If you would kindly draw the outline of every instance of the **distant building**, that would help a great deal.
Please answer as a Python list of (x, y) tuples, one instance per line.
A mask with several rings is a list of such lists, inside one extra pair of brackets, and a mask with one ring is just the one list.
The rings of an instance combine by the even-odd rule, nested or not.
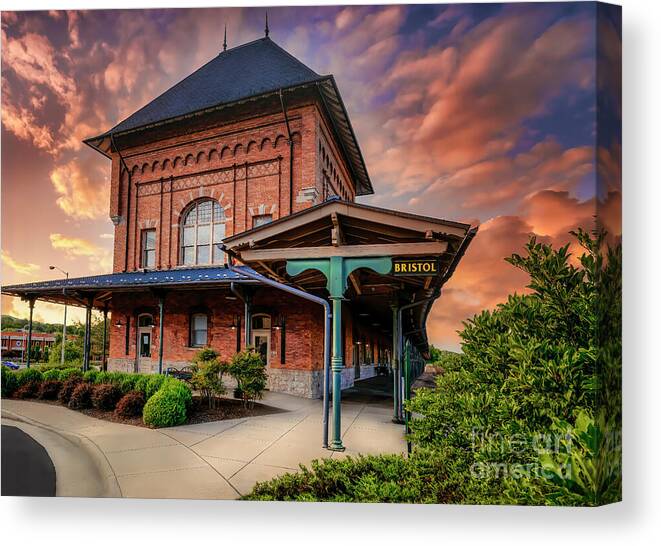
[[(1, 331), (1, 351), (3, 357), (18, 356), (23, 353), (27, 345), (27, 331), (15, 330), (17, 331)], [(51, 333), (32, 332), (32, 348), (38, 347), (42, 352), (45, 347), (52, 347), (56, 342), (55, 334)]]

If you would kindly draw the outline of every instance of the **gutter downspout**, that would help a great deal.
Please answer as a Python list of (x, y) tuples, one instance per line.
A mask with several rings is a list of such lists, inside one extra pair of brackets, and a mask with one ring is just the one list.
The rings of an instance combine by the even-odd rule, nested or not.
[[(128, 271), (129, 241), (129, 221), (131, 201), (131, 188), (132, 178), (131, 173), (119, 149), (116, 145), (114, 138), (114, 135), (111, 131), (110, 138), (112, 146), (117, 152), (121, 164), (127, 172), (128, 178), (127, 206), (126, 219), (125, 255), (124, 272)], [(120, 167), (119, 178), (120, 184), (121, 182), (122, 171)], [(121, 198), (121, 191), (118, 197), (118, 199)]]
[(250, 344), (250, 334), (251, 336), (250, 327), (251, 327), (250, 323), (252, 314), (251, 303), (250, 298), (240, 292), (236, 287), (235, 283), (231, 281), (230, 286), (231, 292), (241, 300), (244, 304), (244, 325), (245, 347), (248, 347)]
[(293, 168), (294, 162), (293, 158), (294, 146), (286, 107), (282, 90), (281, 88), (279, 91), (279, 96), (287, 130), (289, 147), (289, 214), (293, 214)]
[[(324, 338), (324, 369), (323, 392), (323, 416), (322, 420), (323, 436), (323, 447), (328, 449), (328, 437), (329, 405), (330, 375), (331, 369), (330, 365), (331, 325), (332, 314), (329, 302), (322, 298), (315, 296), (304, 291), (273, 280), (250, 270), (239, 270), (229, 262), (227, 268), (231, 271), (239, 275), (245, 276), (259, 282), (323, 306), (325, 315)], [(234, 259), (241, 261), (235, 254), (223, 245), (223, 250)]]

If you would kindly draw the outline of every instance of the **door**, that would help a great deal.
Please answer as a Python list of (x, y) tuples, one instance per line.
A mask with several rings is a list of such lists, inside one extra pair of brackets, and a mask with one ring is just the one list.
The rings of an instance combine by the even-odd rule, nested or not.
[(270, 360), (270, 332), (266, 331), (253, 331), (253, 345), (258, 353), (261, 355), (263, 361), (268, 367)]
[(265, 314), (258, 314), (252, 317), (251, 344), (261, 356), (264, 363), (268, 366), (270, 362), (271, 322), (270, 316)]
[(136, 367), (138, 372), (143, 369), (143, 360), (151, 359), (151, 353), (153, 326), (153, 319), (151, 315), (145, 314), (138, 317), (137, 339), (136, 356)]

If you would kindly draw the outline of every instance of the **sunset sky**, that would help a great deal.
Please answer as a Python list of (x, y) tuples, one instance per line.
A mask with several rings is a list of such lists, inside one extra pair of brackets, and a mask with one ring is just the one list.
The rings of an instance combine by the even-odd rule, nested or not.
[[(461, 321), (506, 299), (507, 294), (525, 289), (526, 277), (502, 259), (521, 250), (531, 232), (556, 245), (571, 241), (568, 231), (579, 225), (591, 227), (594, 214), (597, 172), (601, 174), (599, 195), (610, 232), (618, 234), (621, 229), (616, 211), (620, 204), (620, 118), (618, 80), (597, 69), (597, 53), (601, 61), (619, 63), (619, 36), (608, 16), (597, 19), (594, 5), (585, 3), (269, 8), (271, 38), (320, 74), (334, 74), (352, 120), (376, 193), (360, 202), (481, 225), (479, 233), (433, 310), (428, 326), (432, 343), (456, 350)], [(61, 277), (47, 267), (52, 263), (78, 276), (111, 272), (112, 225), (108, 217), (110, 162), (80, 142), (111, 127), (219, 53), (227, 23), (229, 48), (263, 36), (264, 8), (2, 13), (2, 283), (9, 284)], [(35, 318), (56, 322), (62, 319), (62, 307), (37, 302)], [(26, 316), (27, 305), (3, 295), (1, 313)], [(612, 114), (597, 117), (597, 92), (600, 104), (611, 108)], [(596, 29), (604, 40), (597, 52)]]

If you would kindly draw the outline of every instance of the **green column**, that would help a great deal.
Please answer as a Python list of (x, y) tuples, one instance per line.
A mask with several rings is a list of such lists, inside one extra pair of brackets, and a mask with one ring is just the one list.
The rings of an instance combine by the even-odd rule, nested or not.
[(332, 346), (331, 367), (333, 375), (332, 385), (333, 425), (332, 438), (328, 449), (339, 451), (345, 450), (341, 438), (341, 381), (344, 364), (342, 341), (342, 302), (347, 286), (348, 277), (354, 271), (360, 268), (368, 268), (378, 273), (385, 274), (391, 271), (393, 261), (388, 257), (366, 258), (345, 258), (338, 255), (328, 258), (300, 260), (291, 260), (287, 262), (287, 273), (293, 277), (307, 270), (312, 269), (318, 270), (326, 276), (329, 295), (332, 302), (333, 315), (332, 322)]
[(393, 315), (392, 320), (392, 339), (393, 343), (392, 348), (392, 367), (391, 365), (393, 380), (393, 422), (401, 424), (401, 418), (399, 413), (401, 385), (400, 376), (400, 366), (399, 343), (398, 333), (399, 335), (398, 315), (399, 309), (397, 305), (393, 303), (392, 308)]
[(341, 388), (342, 372), (344, 365), (342, 341), (342, 297), (331, 296), (333, 313), (332, 324), (332, 346), (331, 367), (333, 375), (332, 400), (333, 412), (333, 423), (332, 438), (329, 446), (331, 450), (342, 451), (345, 449), (342, 443), (341, 436)]

